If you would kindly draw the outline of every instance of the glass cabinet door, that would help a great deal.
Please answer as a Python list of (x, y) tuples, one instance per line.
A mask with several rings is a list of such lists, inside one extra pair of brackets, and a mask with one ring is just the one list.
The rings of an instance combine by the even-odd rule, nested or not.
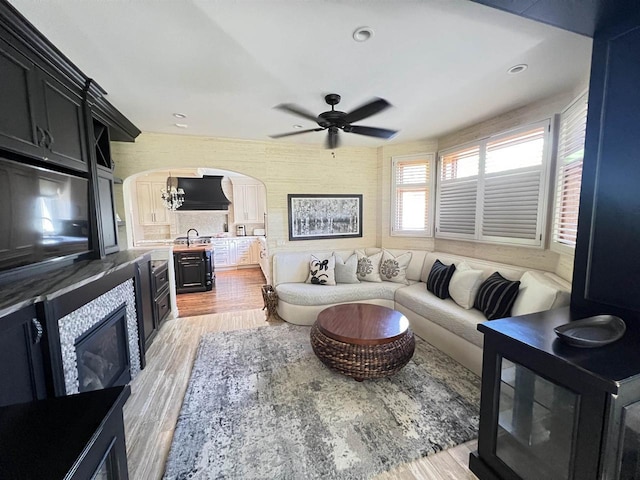
[(523, 480), (562, 480), (570, 478), (573, 441), (577, 421), (578, 395), (564, 387), (558, 385), (543, 378), (524, 366), (502, 359), (501, 379), (500, 384), (497, 437), (495, 444), (495, 455)]

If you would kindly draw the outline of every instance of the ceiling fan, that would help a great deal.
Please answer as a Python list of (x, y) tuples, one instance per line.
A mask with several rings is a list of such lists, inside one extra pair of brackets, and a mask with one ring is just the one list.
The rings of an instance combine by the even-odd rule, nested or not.
[(275, 108), (294, 114), (317, 123), (320, 128), (302, 130), (269, 136), (273, 138), (278, 138), (312, 132), (328, 130), (326, 148), (335, 150), (339, 145), (338, 133), (340, 129), (344, 132), (389, 139), (395, 135), (398, 131), (380, 128), (352, 125), (353, 123), (373, 115), (391, 106), (387, 101), (381, 98), (376, 98), (348, 113), (338, 111), (334, 108), (341, 100), (340, 95), (331, 93), (325, 96), (326, 103), (331, 106), (331, 110), (320, 113), (317, 117), (302, 108), (292, 104), (279, 104)]

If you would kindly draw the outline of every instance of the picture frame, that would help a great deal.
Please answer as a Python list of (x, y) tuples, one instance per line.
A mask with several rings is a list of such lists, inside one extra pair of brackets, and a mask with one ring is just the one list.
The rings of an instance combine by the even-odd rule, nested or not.
[(288, 194), (289, 241), (338, 238), (362, 237), (362, 215), (363, 209), (362, 194)]

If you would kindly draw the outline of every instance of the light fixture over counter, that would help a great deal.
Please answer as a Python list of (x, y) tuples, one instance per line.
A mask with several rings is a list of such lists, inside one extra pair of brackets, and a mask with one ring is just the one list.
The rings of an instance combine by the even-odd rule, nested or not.
[(167, 179), (166, 188), (161, 190), (161, 196), (164, 204), (167, 209), (174, 211), (181, 207), (184, 202), (184, 197), (185, 193), (183, 189), (178, 187), (178, 179), (171, 176), (171, 174)]

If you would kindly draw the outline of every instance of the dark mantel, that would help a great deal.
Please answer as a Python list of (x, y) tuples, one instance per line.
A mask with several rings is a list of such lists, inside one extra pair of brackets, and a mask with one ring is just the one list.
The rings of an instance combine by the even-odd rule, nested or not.
[(2, 286), (0, 290), (0, 318), (28, 306), (41, 302), (50, 301), (90, 283), (94, 282), (113, 273), (131, 266), (141, 261), (148, 252), (126, 250), (105, 257), (104, 259), (79, 261), (71, 265), (48, 272), (44, 275), (28, 277)]

